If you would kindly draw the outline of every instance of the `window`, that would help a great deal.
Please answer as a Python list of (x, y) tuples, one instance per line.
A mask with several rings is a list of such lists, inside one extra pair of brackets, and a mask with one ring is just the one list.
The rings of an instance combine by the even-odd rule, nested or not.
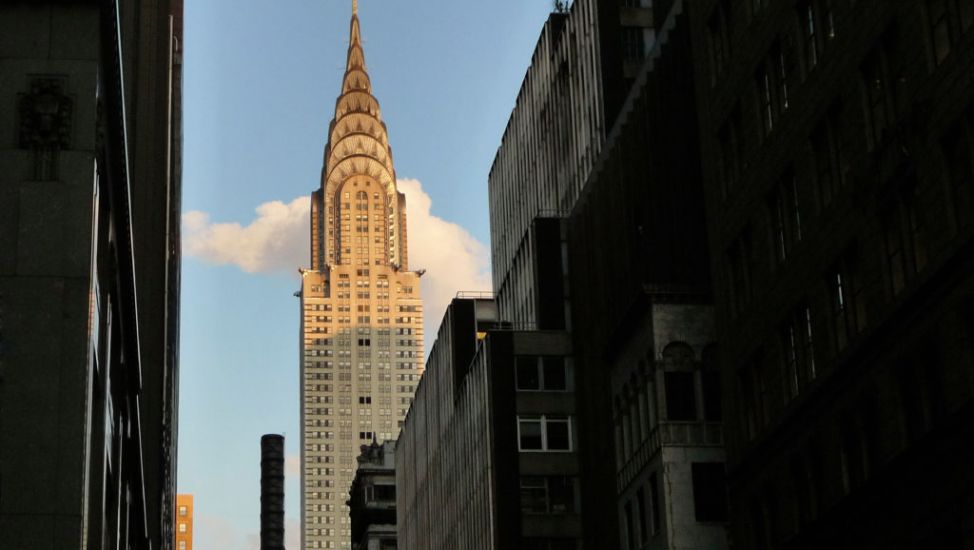
[(724, 463), (691, 463), (695, 519), (700, 522), (718, 522), (727, 521), (728, 517), (726, 495), (726, 487), (724, 467)]
[(889, 287), (894, 296), (903, 291), (907, 283), (912, 280), (916, 273), (926, 265), (926, 250), (924, 230), (920, 214), (915, 206), (918, 200), (916, 183), (914, 179), (903, 186), (891, 204), (887, 205), (883, 216), (883, 224)]
[(711, 86), (716, 86), (719, 75), (723, 73), (728, 61), (729, 55), (728, 24), (729, 3), (725, 0), (716, 5), (708, 21), (708, 48), (710, 67)]
[(793, 173), (788, 172), (778, 184), (769, 200), (771, 212), (774, 243), (777, 258), (779, 262), (783, 262), (789, 255), (794, 247), (802, 238), (802, 230), (799, 198), (798, 194), (797, 181)]
[(811, 147), (819, 196), (819, 204), (822, 209), (828, 206), (844, 183), (846, 168), (838, 140), (841, 118), (841, 104), (835, 103), (819, 123), (811, 136)]
[(974, 217), (974, 142), (970, 126), (962, 122), (950, 128), (941, 141), (942, 150), (946, 164), (947, 174), (950, 192), (950, 201), (953, 205), (953, 211), (955, 226), (958, 230), (969, 225)]
[(848, 253), (833, 266), (828, 273), (827, 284), (830, 298), (832, 321), (832, 329), (836, 354), (845, 349), (851, 339), (864, 328), (866, 319), (865, 307), (860, 278), (857, 275), (857, 261), (852, 253)]
[(178, 515), (181, 517), (186, 517), (188, 514), (188, 507), (184, 505), (182, 505), (178, 507)]
[(751, 232), (749, 225), (732, 244), (728, 254), (729, 281), (731, 302), (731, 310), (734, 315), (741, 315), (752, 297), (752, 284), (753, 262)]
[(816, 371), (810, 310), (808, 306), (802, 305), (795, 309), (788, 320), (780, 327), (780, 342), (782, 358), (782, 368), (784, 392), (787, 400), (795, 397), (812, 381), (816, 378)]
[(667, 416), (668, 421), (690, 421), (697, 420), (694, 377), (694, 372), (664, 372), (664, 380)]
[(827, 43), (837, 36), (831, 0), (807, 0), (799, 5), (799, 17), (801, 26), (806, 66), (806, 70), (810, 70), (817, 65)]
[(901, 416), (905, 434), (911, 441), (919, 438), (933, 427), (934, 423), (944, 412), (944, 384), (941, 358), (932, 343), (926, 342), (920, 351), (909, 354), (896, 365), (895, 374), (899, 388), (899, 394), (901, 405)]
[(565, 358), (561, 356), (519, 356), (515, 358), (516, 380), (517, 390), (558, 391), (564, 391), (569, 389)]
[(660, 507), (661, 505), (659, 495), (658, 479), (657, 474), (654, 472), (650, 474), (648, 485), (650, 496), (650, 505), (651, 531), (654, 535), (660, 532), (661, 528)]
[(777, 40), (772, 47), (765, 60), (759, 68), (756, 77), (760, 111), (763, 124), (764, 136), (768, 135), (773, 129), (777, 123), (778, 119), (790, 106), (789, 84), (793, 72), (792, 49), (787, 42)]
[(577, 543), (576, 539), (566, 538), (546, 538), (522, 537), (518, 548), (522, 550), (577, 550)]
[(630, 550), (635, 550), (639, 547), (639, 543), (635, 536), (634, 523), (634, 518), (632, 502), (631, 500), (625, 503), (624, 507), (626, 536), (625, 547)]
[(722, 420), (721, 382), (719, 370), (714, 366), (701, 371), (704, 406), (704, 420), (711, 421), (717, 422)]
[(186, 533), (188, 528), (187, 524), (184, 522), (179, 522), (178, 525), (178, 529), (179, 533)]
[(958, 43), (961, 36), (974, 26), (974, 4), (967, 0), (926, 0), (926, 14), (930, 37), (931, 49), (935, 64), (940, 65), (949, 55), (954, 45)]
[(741, 177), (741, 148), (739, 139), (741, 134), (741, 117), (739, 104), (734, 109), (718, 133), (718, 167), (722, 197), (726, 198), (731, 193)]
[(182, 540), (178, 542), (178, 550), (186, 550), (187, 548), (187, 541), (183, 540)]
[(639, 487), (636, 492), (636, 501), (638, 508), (638, 516), (637, 521), (639, 529), (640, 540), (644, 543), (649, 539), (648, 533), (647, 516), (648, 511), (646, 506), (645, 491), (644, 487)]
[(527, 415), (518, 417), (518, 427), (519, 451), (571, 451), (573, 447), (571, 432), (571, 417), (559, 415)]
[(565, 476), (522, 476), (520, 480), (520, 492), (521, 512), (528, 514), (561, 514), (577, 512), (574, 478)]
[(877, 47), (866, 59), (862, 67), (862, 72), (867, 120), (867, 138), (871, 149), (876, 147), (883, 139), (889, 127), (892, 114), (891, 90), (886, 57), (882, 48)]
[(643, 39), (643, 29), (639, 27), (629, 27), (625, 26), (621, 27), (622, 33), (622, 38), (623, 56), (626, 61), (634, 61), (642, 59), (644, 46)]

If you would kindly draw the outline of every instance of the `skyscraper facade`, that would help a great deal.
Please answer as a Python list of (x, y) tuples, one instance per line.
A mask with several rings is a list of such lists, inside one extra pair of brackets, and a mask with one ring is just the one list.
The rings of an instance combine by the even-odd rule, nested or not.
[(351, 533), (346, 503), (360, 445), (376, 440), (395, 439), (423, 368), (423, 317), (419, 286), (420, 272), (408, 270), (405, 196), (398, 191), (388, 135), (365, 66), (357, 11), (353, 5), (346, 69), (325, 152), (320, 188), (312, 194), (311, 221), (311, 269), (302, 270), (301, 308), (302, 534), (304, 548), (350, 548)]

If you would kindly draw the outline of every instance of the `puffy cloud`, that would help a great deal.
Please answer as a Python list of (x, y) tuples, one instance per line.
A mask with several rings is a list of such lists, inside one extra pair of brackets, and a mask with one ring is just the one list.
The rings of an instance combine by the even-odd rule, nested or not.
[(409, 241), (409, 264), (412, 269), (425, 269), (427, 273), (421, 278), (427, 351), (435, 338), (437, 329), (447, 306), (458, 291), (491, 290), (490, 266), (488, 262), (489, 254), (487, 248), (460, 225), (431, 214), (432, 199), (423, 191), (420, 181), (413, 179), (400, 179), (397, 183), (399, 190), (407, 196), (407, 234)]
[(309, 197), (300, 197), (287, 204), (280, 201), (274, 201), (261, 204), (256, 210), (257, 218), (245, 227), (237, 223), (213, 223), (207, 213), (196, 211), (187, 212), (183, 216), (183, 250), (185, 254), (216, 265), (232, 264), (249, 273), (282, 271), (294, 273), (298, 267), (308, 264), (310, 244)]
[[(300, 197), (286, 204), (280, 201), (266, 202), (256, 208), (257, 217), (245, 226), (235, 222), (215, 223), (206, 212), (192, 211), (183, 215), (183, 254), (216, 265), (234, 265), (247, 273), (291, 273), (296, 275), (296, 269), (309, 264), (309, 197)], [(417, 179), (402, 179), (398, 181), (399, 190), (407, 196), (407, 232), (409, 240), (409, 264), (412, 269), (426, 269), (422, 281), (427, 348), (431, 345), (446, 307), (459, 290), (489, 290), (491, 286), (487, 247), (460, 225), (432, 214), (432, 201)]]

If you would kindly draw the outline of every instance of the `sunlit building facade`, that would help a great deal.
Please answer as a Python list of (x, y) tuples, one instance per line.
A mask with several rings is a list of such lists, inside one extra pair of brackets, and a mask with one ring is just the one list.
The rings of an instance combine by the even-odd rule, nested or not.
[(346, 71), (329, 134), (320, 188), (312, 194), (311, 223), (311, 268), (302, 272), (301, 306), (302, 532), (303, 548), (351, 548), (351, 525), (346, 502), (355, 471), (360, 445), (396, 438), (423, 368), (423, 316), (419, 285), (421, 273), (408, 270), (405, 198), (398, 190), (387, 131), (365, 67), (357, 10), (353, 9)]
[(192, 494), (178, 494), (176, 497), (176, 515), (175, 550), (192, 550), (193, 546), (193, 517), (194, 499)]

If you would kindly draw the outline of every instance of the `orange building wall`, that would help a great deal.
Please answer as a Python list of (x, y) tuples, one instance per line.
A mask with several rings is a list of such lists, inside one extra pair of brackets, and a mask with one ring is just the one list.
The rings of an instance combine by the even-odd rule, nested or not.
[(175, 541), (174, 550), (192, 550), (193, 530), (193, 495), (177, 495), (176, 499), (175, 530)]

